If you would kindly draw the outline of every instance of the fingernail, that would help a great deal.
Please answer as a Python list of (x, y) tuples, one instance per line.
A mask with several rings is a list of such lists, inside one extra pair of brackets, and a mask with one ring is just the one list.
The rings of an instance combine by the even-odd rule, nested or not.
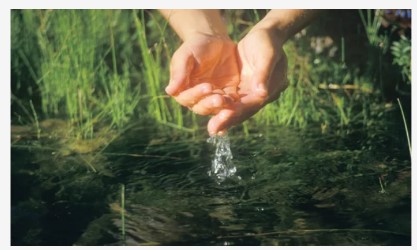
[(165, 89), (165, 92), (169, 95), (173, 95), (174, 94), (174, 90), (172, 84), (171, 86), (171, 81)]
[(220, 131), (216, 134), (219, 136), (225, 136), (227, 131), (225, 130), (221, 130), (223, 131)]
[(210, 138), (211, 137), (216, 135), (215, 131), (211, 130), (209, 132), (208, 130), (209, 133)]

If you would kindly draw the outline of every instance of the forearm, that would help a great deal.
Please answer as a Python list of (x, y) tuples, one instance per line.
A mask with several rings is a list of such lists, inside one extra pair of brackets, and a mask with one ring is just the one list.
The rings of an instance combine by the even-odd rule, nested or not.
[(162, 15), (166, 18), (170, 25), (175, 31), (183, 41), (188, 39), (197, 34), (201, 34), (219, 37), (224, 38), (228, 37), (226, 26), (223, 21), (220, 14), (220, 10), (159, 10)]
[(286, 10), (273, 10), (269, 11), (267, 15), (259, 22), (254, 26), (253, 30), (260, 29), (268, 29), (276, 32), (278, 36), (282, 38), (282, 42), (286, 41), (295, 34), (305, 27), (316, 17), (320, 10), (303, 10), (299, 9), (291, 10), (284, 9)]

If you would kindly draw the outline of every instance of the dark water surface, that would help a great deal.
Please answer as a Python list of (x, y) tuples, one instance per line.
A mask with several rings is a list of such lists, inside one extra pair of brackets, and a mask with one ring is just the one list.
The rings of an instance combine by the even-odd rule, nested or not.
[[(266, 128), (262, 131), (251, 131), (248, 137), (236, 132), (229, 135), (237, 173), (219, 184), (209, 173), (214, 147), (208, 143), (205, 131), (196, 136), (167, 133), (148, 126), (131, 129), (100, 152), (85, 154), (61, 154), (59, 149), (50, 142), (20, 141), (12, 145), (11, 179), (12, 183), (11, 218), (12, 245), (411, 245), (411, 165), (404, 130), (375, 129), (371, 131), (354, 130), (342, 133), (301, 132), (285, 128)], [(122, 186), (124, 186), (125, 216), (122, 222), (121, 215)]]

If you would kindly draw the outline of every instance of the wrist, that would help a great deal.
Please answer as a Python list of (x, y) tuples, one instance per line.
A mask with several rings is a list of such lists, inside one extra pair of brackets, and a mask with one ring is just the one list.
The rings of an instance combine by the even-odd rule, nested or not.
[(184, 42), (198, 38), (204, 37), (208, 38), (212, 38), (224, 40), (231, 40), (229, 36), (226, 34), (221, 33), (211, 30), (187, 30), (186, 32), (185, 30), (181, 36), (181, 38), (183, 41)]
[(185, 41), (194, 38), (197, 34), (197, 36), (201, 35), (220, 38), (228, 38), (226, 26), (220, 14), (220, 10), (160, 10), (160, 11), (170, 24), (182, 40)]
[(250, 30), (249, 34), (254, 33), (260, 32), (266, 34), (269, 38), (272, 43), (273, 43), (274, 47), (281, 47), (287, 41), (288, 37), (288, 36), (285, 30), (277, 28), (276, 27), (273, 23), (266, 20), (263, 20), (257, 24)]
[(251, 32), (261, 30), (263, 30), (272, 35), (282, 44), (283, 44), (289, 39), (289, 35), (288, 28), (278, 20), (267, 17), (263, 19), (254, 26), (251, 30)]
[(276, 34), (282, 41), (284, 43), (296, 33), (306, 26), (315, 18), (319, 11), (317, 10), (304, 10), (296, 9), (294, 10), (271, 10), (259, 23), (254, 26), (254, 29), (265, 29)]

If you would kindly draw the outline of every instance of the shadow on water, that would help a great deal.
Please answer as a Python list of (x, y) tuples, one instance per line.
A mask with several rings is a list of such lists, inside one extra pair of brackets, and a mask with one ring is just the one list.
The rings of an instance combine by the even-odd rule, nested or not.
[[(230, 134), (232, 150), (237, 171), (235, 175), (219, 184), (208, 174), (214, 149), (206, 140), (204, 131), (198, 136), (172, 134), (150, 127), (140, 127), (127, 132), (100, 152), (81, 154), (62, 154), (52, 142), (19, 142), (12, 145), (12, 208), (11, 213), (12, 245), (411, 245), (411, 165), (403, 133), (384, 130), (374, 131), (351, 131), (349, 135), (325, 134), (314, 132), (301, 132), (285, 128), (271, 128), (252, 132), (247, 138), (237, 134)], [(125, 210), (123, 224), (120, 190), (121, 185), (125, 186)]]

